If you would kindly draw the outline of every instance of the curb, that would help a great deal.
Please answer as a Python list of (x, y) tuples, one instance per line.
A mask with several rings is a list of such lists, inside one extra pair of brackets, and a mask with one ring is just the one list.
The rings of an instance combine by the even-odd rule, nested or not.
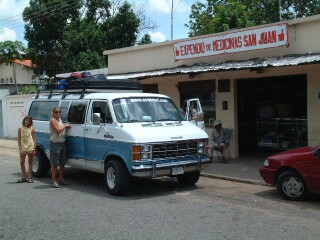
[(217, 179), (225, 180), (235, 182), (245, 183), (250, 184), (257, 185), (270, 186), (270, 185), (259, 181), (253, 180), (243, 179), (231, 177), (229, 177), (218, 175), (206, 173), (201, 173), (200, 175), (204, 177), (212, 178)]

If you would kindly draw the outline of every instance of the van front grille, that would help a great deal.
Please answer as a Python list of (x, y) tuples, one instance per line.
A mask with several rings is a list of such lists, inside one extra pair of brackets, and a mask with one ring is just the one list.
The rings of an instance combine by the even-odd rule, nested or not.
[(157, 144), (153, 145), (153, 159), (171, 159), (184, 157), (193, 155), (197, 154), (197, 146), (198, 142), (196, 141), (181, 141), (181, 142), (162, 144)]

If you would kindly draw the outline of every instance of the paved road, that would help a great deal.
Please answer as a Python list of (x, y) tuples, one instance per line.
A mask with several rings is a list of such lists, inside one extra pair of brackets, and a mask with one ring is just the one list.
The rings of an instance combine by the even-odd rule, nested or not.
[(135, 181), (135, 185), (128, 196), (122, 197), (114, 197), (107, 194), (104, 189), (103, 176), (98, 174), (72, 168), (67, 168), (66, 174), (72, 185), (58, 189), (49, 188), (50, 177), (35, 180), (33, 184), (26, 183), (20, 184), (14, 182), (20, 177), (18, 157), (16, 150), (0, 147), (0, 239), (129, 239), (185, 239), (257, 239), (319, 239), (320, 213), (320, 198), (316, 197), (306, 202), (289, 202), (281, 199), (275, 189), (267, 186), (254, 185), (202, 177), (196, 187), (183, 187), (174, 180), (166, 178), (144, 181)]

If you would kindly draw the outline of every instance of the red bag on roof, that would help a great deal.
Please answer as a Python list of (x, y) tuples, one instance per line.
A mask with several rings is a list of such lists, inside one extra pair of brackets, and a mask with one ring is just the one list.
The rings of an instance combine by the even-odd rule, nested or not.
[(82, 78), (82, 74), (75, 72), (74, 72), (70, 74), (70, 77), (78, 78)]

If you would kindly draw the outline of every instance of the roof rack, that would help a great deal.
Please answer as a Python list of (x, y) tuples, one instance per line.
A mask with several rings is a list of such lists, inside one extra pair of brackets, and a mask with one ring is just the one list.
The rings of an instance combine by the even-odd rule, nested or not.
[(58, 90), (56, 87), (57, 84), (49, 84), (44, 87), (47, 89), (38, 89), (37, 93), (35, 97), (37, 99), (40, 93), (48, 93), (48, 100), (52, 97), (53, 93), (61, 93), (63, 100), (68, 94), (72, 94), (79, 93), (80, 95), (79, 99), (83, 99), (85, 93), (92, 93), (119, 92), (123, 92), (132, 91), (141, 92), (142, 88), (141, 83), (137, 81), (132, 79), (108, 79), (86, 78), (80, 79), (74, 79), (70, 80), (64, 84), (64, 89), (61, 89), (61, 85)]

